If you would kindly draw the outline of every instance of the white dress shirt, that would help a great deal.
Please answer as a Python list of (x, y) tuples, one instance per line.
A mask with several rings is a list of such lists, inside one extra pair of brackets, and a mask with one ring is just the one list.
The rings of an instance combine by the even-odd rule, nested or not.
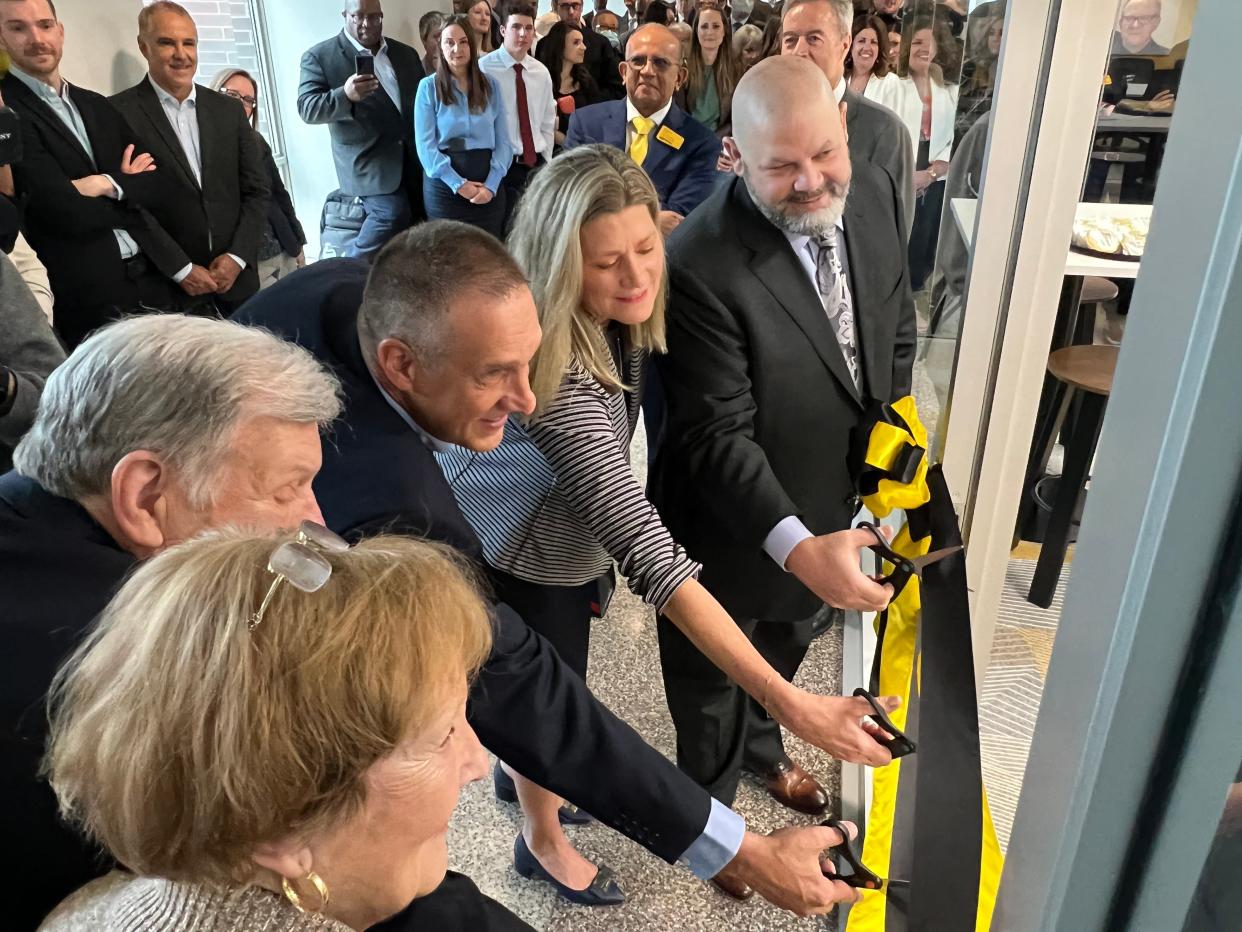
[[(634, 117), (642, 116), (627, 95), (626, 102), (626, 118), (627, 122), (626, 137), (626, 152), (628, 152), (633, 140), (634, 129), (633, 124)], [(671, 97), (664, 107), (652, 114), (650, 119), (655, 123), (649, 135), (649, 144), (665, 121), (673, 103)]]
[[(180, 101), (157, 83), (148, 74), (148, 80), (155, 91), (162, 108), (178, 139), (200, 189), (202, 185), (202, 160), (200, 131), (197, 114), (197, 85), (192, 85), (190, 93), (185, 100)], [(191, 272), (194, 263), (189, 263), (172, 276), (175, 283), (180, 284)], [(241, 269), (246, 269), (246, 263), (238, 256), (228, 253)]]
[[(795, 514), (782, 519), (769, 533), (763, 544), (764, 551), (784, 569), (789, 555), (796, 546), (804, 540), (815, 536)], [(819, 246), (810, 236), (793, 234), (783, 231), (793, 251), (809, 278), (815, 291), (819, 294), (818, 273)], [(842, 265), (848, 270), (848, 257), (844, 252), (844, 222), (839, 218), (836, 225), (842, 252)]]
[(343, 31), (344, 35), (360, 54), (368, 54), (374, 57), (375, 75), (383, 89), (396, 107), (401, 112), (401, 103), (399, 83), (394, 67), (388, 54), (388, 49), (386, 39), (382, 41), (379, 50), (373, 53), (360, 44), (348, 31)]
[(482, 56), (479, 61), (480, 68), (487, 74), (495, 78), (501, 91), (510, 139), (517, 160), (521, 159), (523, 148), (517, 109), (516, 74), (513, 67), (518, 64), (522, 65), (531, 130), (536, 153), (549, 160), (553, 157), (557, 119), (552, 79), (547, 67), (528, 54), (519, 63), (503, 45), (495, 50)]

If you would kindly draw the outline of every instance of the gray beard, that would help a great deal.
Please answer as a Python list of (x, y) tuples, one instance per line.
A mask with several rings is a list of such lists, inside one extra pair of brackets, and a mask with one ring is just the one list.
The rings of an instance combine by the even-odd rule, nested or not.
[(777, 206), (771, 205), (761, 200), (744, 172), (742, 177), (753, 202), (765, 218), (784, 233), (795, 236), (823, 237), (834, 229), (842, 217), (849, 191), (848, 183), (840, 196), (833, 196), (828, 206), (813, 212), (800, 211), (795, 214), (787, 213)]

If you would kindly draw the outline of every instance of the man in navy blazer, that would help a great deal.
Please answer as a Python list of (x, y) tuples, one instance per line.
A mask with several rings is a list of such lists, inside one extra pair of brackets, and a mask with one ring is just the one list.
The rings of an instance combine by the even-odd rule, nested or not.
[(673, 94), (687, 73), (680, 61), (680, 41), (667, 27), (649, 23), (632, 34), (626, 48), (626, 59), (620, 66), (627, 93), (626, 100), (598, 103), (577, 111), (572, 115), (564, 144), (566, 149), (599, 142), (627, 151), (644, 167), (659, 193), (661, 206), (660, 225), (666, 236), (711, 193), (718, 177), (716, 166), (722, 144), (715, 134), (672, 103)]

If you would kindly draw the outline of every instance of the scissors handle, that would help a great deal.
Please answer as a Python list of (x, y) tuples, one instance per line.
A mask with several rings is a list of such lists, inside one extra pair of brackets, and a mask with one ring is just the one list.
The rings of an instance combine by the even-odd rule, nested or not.
[(868, 702), (872, 709), (871, 716), (881, 728), (892, 737), (888, 739), (876, 738), (877, 742), (886, 748), (894, 759), (915, 753), (917, 749), (917, 744), (895, 726), (884, 710), (879, 704), (875, 696), (866, 689), (859, 686), (852, 694), (856, 697), (862, 697)]
[[(828, 819), (821, 823), (824, 827), (834, 828), (840, 833), (843, 839), (841, 843), (831, 848), (837, 872), (832, 879), (839, 880), (852, 888), (870, 890), (881, 890), (886, 882), (863, 864), (853, 850), (849, 835), (843, 824), (835, 819)], [(842, 861), (851, 868), (851, 873), (842, 873), (840, 869)]]
[(868, 530), (876, 538), (876, 544), (868, 545), (869, 549), (894, 566), (892, 572), (878, 581), (882, 584), (890, 584), (893, 588), (893, 599), (897, 598), (913, 575), (917, 574), (917, 567), (912, 561), (893, 550), (887, 539), (876, 524), (868, 522), (859, 522), (858, 529)]

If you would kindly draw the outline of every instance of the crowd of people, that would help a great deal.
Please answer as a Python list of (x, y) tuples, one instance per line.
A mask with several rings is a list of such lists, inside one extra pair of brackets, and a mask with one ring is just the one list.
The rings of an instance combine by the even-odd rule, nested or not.
[[(524, 929), (526, 925), (447, 867), (446, 829), (461, 786), (485, 776), (488, 747), (496, 796), (522, 806), (514, 867), (579, 905), (623, 903), (625, 879), (575, 850), (561, 825), (597, 820), (742, 901), (756, 894), (805, 916), (857, 897), (823, 856), (856, 829), (808, 825), (757, 835), (731, 807), (744, 772), (795, 811), (826, 816), (829, 794), (784, 748), (782, 728), (842, 760), (881, 768), (892, 761), (866, 697), (818, 696), (792, 685), (810, 644), (849, 612), (883, 610), (893, 591), (859, 569), (871, 534), (850, 528), (860, 504), (850, 447), (875, 406), (910, 394), (915, 344), (914, 290), (926, 275), (935, 195), (952, 158), (964, 18), (956, 5), (838, 0), (627, 2), (625, 15), (557, 0), (547, 23), (530, 0), (460, 2), (419, 22), (423, 53), (385, 33), (381, 0), (345, 0), (341, 30), (302, 55), (297, 114), (326, 128), (340, 187), (366, 215), (345, 256), (306, 264), (305, 236), (257, 118), (269, 98), (251, 73), (233, 67), (198, 85), (197, 28), (185, 8), (164, 0), (143, 7), (135, 25), (148, 76), (110, 99), (62, 78), (66, 36), (52, 0), (0, 0), (0, 42), (11, 63), (0, 92), (20, 120), (22, 153), (0, 172), (0, 242), (14, 257), (0, 257), (0, 441), (14, 468), (0, 476), (1, 784), (24, 866), (3, 872), (15, 927), (56, 930), (226, 928)], [(675, 766), (594, 698), (586, 683), (590, 622), (606, 612), (617, 574), (657, 613), (660, 664), (678, 742)], [(629, 457), (641, 411), (652, 465), (644, 488)], [(45, 266), (51, 314), (39, 306), (19, 241)]]

